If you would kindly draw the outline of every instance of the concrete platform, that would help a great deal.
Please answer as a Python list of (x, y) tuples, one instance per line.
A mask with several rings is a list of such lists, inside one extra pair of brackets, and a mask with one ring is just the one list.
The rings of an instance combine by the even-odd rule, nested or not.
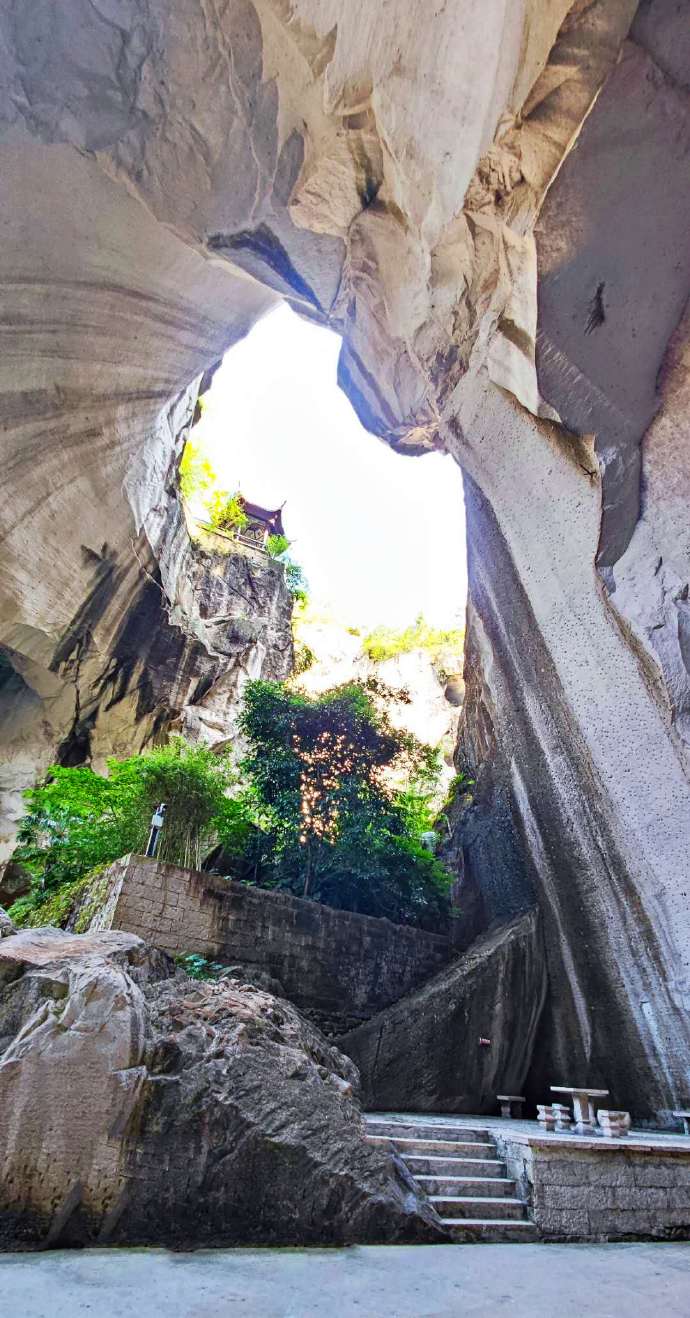
[(0, 1308), (3, 1314), (24, 1318), (233, 1318), (420, 1318), (542, 1318), (621, 1318), (634, 1310), (635, 1318), (687, 1318), (690, 1311), (690, 1244), (625, 1244), (621, 1245), (503, 1245), (360, 1247), (347, 1250), (235, 1250), (175, 1254), (150, 1250), (66, 1251), (0, 1256)]
[(444, 1114), (416, 1114), (378, 1111), (365, 1114), (370, 1120), (408, 1123), (413, 1119), (438, 1128), (441, 1139), (443, 1124), (462, 1125), (474, 1130), (481, 1128), (523, 1144), (587, 1148), (597, 1149), (608, 1148), (690, 1155), (690, 1136), (670, 1131), (655, 1131), (643, 1129), (632, 1129), (624, 1139), (610, 1139), (603, 1136), (590, 1137), (546, 1131), (534, 1120), (512, 1119), (499, 1116), (483, 1116)]

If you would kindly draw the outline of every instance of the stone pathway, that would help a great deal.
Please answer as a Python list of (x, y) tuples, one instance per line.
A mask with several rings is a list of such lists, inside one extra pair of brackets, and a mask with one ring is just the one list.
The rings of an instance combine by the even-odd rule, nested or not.
[(583, 1318), (625, 1318), (634, 1311), (635, 1318), (688, 1318), (690, 1307), (690, 1244), (628, 1244), (620, 1245), (504, 1245), (358, 1247), (350, 1249), (201, 1251), (177, 1255), (156, 1250), (89, 1250), (0, 1255), (0, 1310), (18, 1318), (197, 1318), (501, 1318)]
[(421, 1117), (366, 1114), (368, 1141), (397, 1152), (457, 1243), (477, 1242), (494, 1243), (535, 1241), (538, 1237), (535, 1227), (528, 1217), (526, 1204), (516, 1196), (515, 1181), (507, 1179), (505, 1163), (499, 1159), (495, 1143), (486, 1127), (469, 1125), (446, 1118), (432, 1123)]

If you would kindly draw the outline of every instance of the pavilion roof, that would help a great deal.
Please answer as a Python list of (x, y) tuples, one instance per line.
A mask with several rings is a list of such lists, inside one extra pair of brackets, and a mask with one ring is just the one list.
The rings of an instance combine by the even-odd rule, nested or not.
[(240, 496), (242, 507), (245, 513), (249, 518), (263, 522), (270, 526), (271, 530), (274, 534), (281, 535), (285, 535), (282, 519), (282, 505), (279, 509), (271, 510), (267, 509), (246, 499), (244, 496)]

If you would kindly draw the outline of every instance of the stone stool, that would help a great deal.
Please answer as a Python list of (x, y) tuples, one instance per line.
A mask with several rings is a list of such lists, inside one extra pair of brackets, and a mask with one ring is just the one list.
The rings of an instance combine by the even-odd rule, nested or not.
[(496, 1095), (501, 1107), (501, 1116), (507, 1118), (520, 1118), (522, 1114), (522, 1106), (525, 1101), (524, 1096), (506, 1095)]
[(680, 1110), (678, 1111), (673, 1111), (672, 1115), (682, 1121), (683, 1125), (684, 1134), (690, 1136), (690, 1111), (686, 1110)]
[(555, 1130), (556, 1124), (556, 1118), (552, 1106), (546, 1105), (537, 1105), (537, 1121), (547, 1130)]
[(631, 1123), (630, 1113), (624, 1111), (606, 1110), (600, 1109), (597, 1113), (598, 1122), (604, 1136), (611, 1138), (621, 1138), (627, 1136)]
[(558, 1131), (568, 1133), (573, 1119), (569, 1108), (566, 1104), (554, 1103), (552, 1106), (552, 1111), (555, 1122), (555, 1129)]

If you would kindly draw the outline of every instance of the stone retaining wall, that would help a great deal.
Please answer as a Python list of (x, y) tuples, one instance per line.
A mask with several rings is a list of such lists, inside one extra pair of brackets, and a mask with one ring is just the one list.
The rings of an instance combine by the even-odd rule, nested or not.
[(448, 938), (380, 919), (334, 910), (318, 903), (251, 887), (200, 872), (187, 870), (132, 855), (117, 862), (109, 869), (109, 896), (104, 909), (90, 926), (130, 931), (172, 954), (193, 952), (225, 964), (241, 963), (269, 973), (281, 982), (287, 996), (298, 1005), (337, 1019), (364, 1019), (393, 1002), (432, 976), (453, 954)]
[(504, 1128), (491, 1127), (501, 1157), (506, 1161), (509, 1177), (517, 1181), (517, 1194), (528, 1202), (530, 1215), (544, 1240), (610, 1240), (636, 1238), (690, 1239), (690, 1142), (644, 1142), (644, 1136), (617, 1142), (600, 1140), (577, 1141), (572, 1137), (556, 1141), (507, 1134)]

